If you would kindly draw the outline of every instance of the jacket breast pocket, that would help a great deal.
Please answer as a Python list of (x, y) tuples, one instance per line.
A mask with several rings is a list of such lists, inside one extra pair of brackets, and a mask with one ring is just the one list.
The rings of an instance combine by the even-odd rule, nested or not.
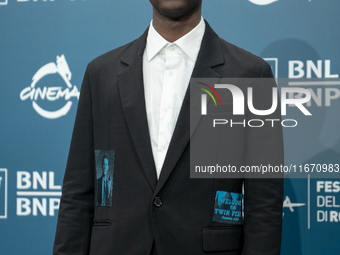
[(243, 226), (232, 226), (228, 227), (215, 227), (203, 228), (203, 250), (206, 252), (215, 252), (232, 251), (236, 251), (241, 249), (242, 242), (243, 236)]

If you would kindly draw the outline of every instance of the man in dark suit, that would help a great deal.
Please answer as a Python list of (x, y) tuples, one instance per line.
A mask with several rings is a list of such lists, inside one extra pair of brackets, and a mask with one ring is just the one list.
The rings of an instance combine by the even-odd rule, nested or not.
[(112, 185), (111, 181), (110, 176), (108, 173), (109, 167), (109, 160), (108, 156), (104, 154), (102, 158), (102, 175), (97, 180), (97, 205), (100, 206), (111, 206), (112, 204)]
[[(199, 124), (194, 132), (190, 133), (189, 89), (188, 85), (190, 77), (199, 78), (219, 78), (228, 77), (237, 78), (266, 77), (273, 78), (270, 66), (263, 60), (221, 39), (201, 17), (201, 0), (150, 0), (153, 6), (153, 22), (141, 37), (130, 43), (105, 54), (92, 61), (88, 66), (84, 77), (65, 175), (54, 248), (54, 255), (71, 254), (91, 254), (96, 255), (117, 254), (121, 255), (150, 254), (167, 255), (182, 254), (275, 255), (280, 253), (282, 219), (283, 179), (198, 179), (190, 178), (190, 143), (195, 143), (200, 129)], [(258, 164), (279, 165), (283, 163), (282, 128), (276, 126), (272, 128), (246, 128), (239, 132), (225, 135), (229, 144), (236, 144), (224, 158), (233, 162), (236, 166)], [(112, 207), (98, 205), (94, 150), (115, 151)], [(272, 101), (266, 88), (254, 93), (254, 101), (258, 102), (257, 109), (265, 109)], [(237, 221), (233, 222), (229, 218), (215, 214), (216, 210), (232, 209)], [(244, 218), (241, 217), (242, 188), (244, 187)], [(279, 106), (270, 118), (281, 119)], [(182, 90), (177, 95), (172, 87), (179, 84), (175, 91)], [(167, 119), (169, 110), (174, 118)], [(226, 205), (219, 208), (219, 202)], [(247, 116), (252, 117), (251, 113), (247, 111)]]

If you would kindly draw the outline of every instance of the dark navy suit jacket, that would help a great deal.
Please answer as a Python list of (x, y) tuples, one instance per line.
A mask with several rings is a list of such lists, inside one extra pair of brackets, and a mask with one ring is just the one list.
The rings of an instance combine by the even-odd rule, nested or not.
[[(149, 254), (154, 243), (158, 255), (190, 254), (265, 255), (278, 255), (280, 251), (282, 220), (283, 179), (192, 179), (189, 172), (190, 152), (189, 90), (186, 94), (158, 182), (151, 147), (145, 107), (142, 63), (147, 35), (147, 30), (142, 36), (134, 41), (98, 57), (88, 65), (83, 82), (64, 181), (53, 254), (132, 255)], [(271, 67), (260, 58), (221, 39), (206, 22), (206, 29), (192, 77), (222, 78), (227, 77), (243, 78), (256, 77), (272, 77)], [(282, 128), (247, 128), (229, 138), (238, 144), (229, 150), (229, 154), (225, 156), (239, 165), (251, 165), (258, 162), (266, 164), (279, 165), (283, 163), (283, 151)], [(96, 183), (94, 150), (115, 150), (112, 207), (97, 206)], [(215, 195), (218, 190), (242, 194), (244, 184), (244, 225), (229, 224), (213, 221)], [(256, 109), (267, 109), (271, 104), (271, 96), (264, 93)], [(281, 119), (280, 108), (270, 118)], [(191, 137), (192, 142), (195, 138), (195, 133)]]

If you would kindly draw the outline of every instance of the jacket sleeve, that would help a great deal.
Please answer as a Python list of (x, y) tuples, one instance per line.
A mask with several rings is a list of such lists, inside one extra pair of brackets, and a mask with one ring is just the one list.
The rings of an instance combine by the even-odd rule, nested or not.
[(88, 66), (83, 80), (73, 133), (65, 174), (64, 178), (56, 233), (53, 251), (54, 255), (68, 254), (79, 255), (88, 254), (89, 250), (94, 209), (94, 155), (93, 124), (91, 94), (89, 80), (89, 68)]
[[(244, 243), (242, 255), (279, 255), (281, 247), (282, 217), (283, 195), (283, 173), (276, 173), (273, 179), (264, 178), (259, 174), (246, 178), (244, 184)], [(283, 138), (281, 122), (281, 117), (280, 101), (278, 100), (277, 108), (275, 112), (268, 116), (257, 116), (248, 112), (248, 119), (275, 119), (280, 121), (275, 121), (273, 128), (271, 122), (266, 122), (264, 126), (259, 128), (253, 127), (248, 127), (248, 136), (246, 140), (246, 160), (245, 164), (249, 166), (280, 166), (284, 164), (283, 152)], [(254, 107), (257, 109), (269, 109), (272, 103), (272, 87), (277, 87), (272, 74), (270, 66), (267, 64), (263, 73), (262, 78), (269, 78), (265, 84), (256, 84), (260, 86), (254, 89)]]

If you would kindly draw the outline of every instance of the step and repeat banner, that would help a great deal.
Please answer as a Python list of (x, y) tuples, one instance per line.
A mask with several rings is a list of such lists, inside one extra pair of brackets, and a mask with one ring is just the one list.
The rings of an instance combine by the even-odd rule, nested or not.
[[(62, 184), (82, 79), (87, 63), (97, 56), (139, 37), (149, 25), (152, 15), (152, 5), (146, 0), (0, 0), (0, 185), (0, 254), (51, 254), (53, 244)], [(300, 108), (293, 105), (287, 106), (287, 114), (282, 118), (291, 120), (282, 124), (284, 132), (286, 173), (283, 224), (282, 255), (339, 254), (340, 189), (339, 174), (340, 152), (340, 85), (339, 81), (340, 65), (339, 0), (203, 0), (203, 15), (220, 37), (265, 59), (271, 66), (276, 78), (288, 78), (287, 82), (278, 79), (279, 88), (288, 87), (305, 89), (300, 93), (288, 93), (289, 98), (304, 98), (307, 90), (312, 99), (302, 105), (311, 115), (304, 114)]]

